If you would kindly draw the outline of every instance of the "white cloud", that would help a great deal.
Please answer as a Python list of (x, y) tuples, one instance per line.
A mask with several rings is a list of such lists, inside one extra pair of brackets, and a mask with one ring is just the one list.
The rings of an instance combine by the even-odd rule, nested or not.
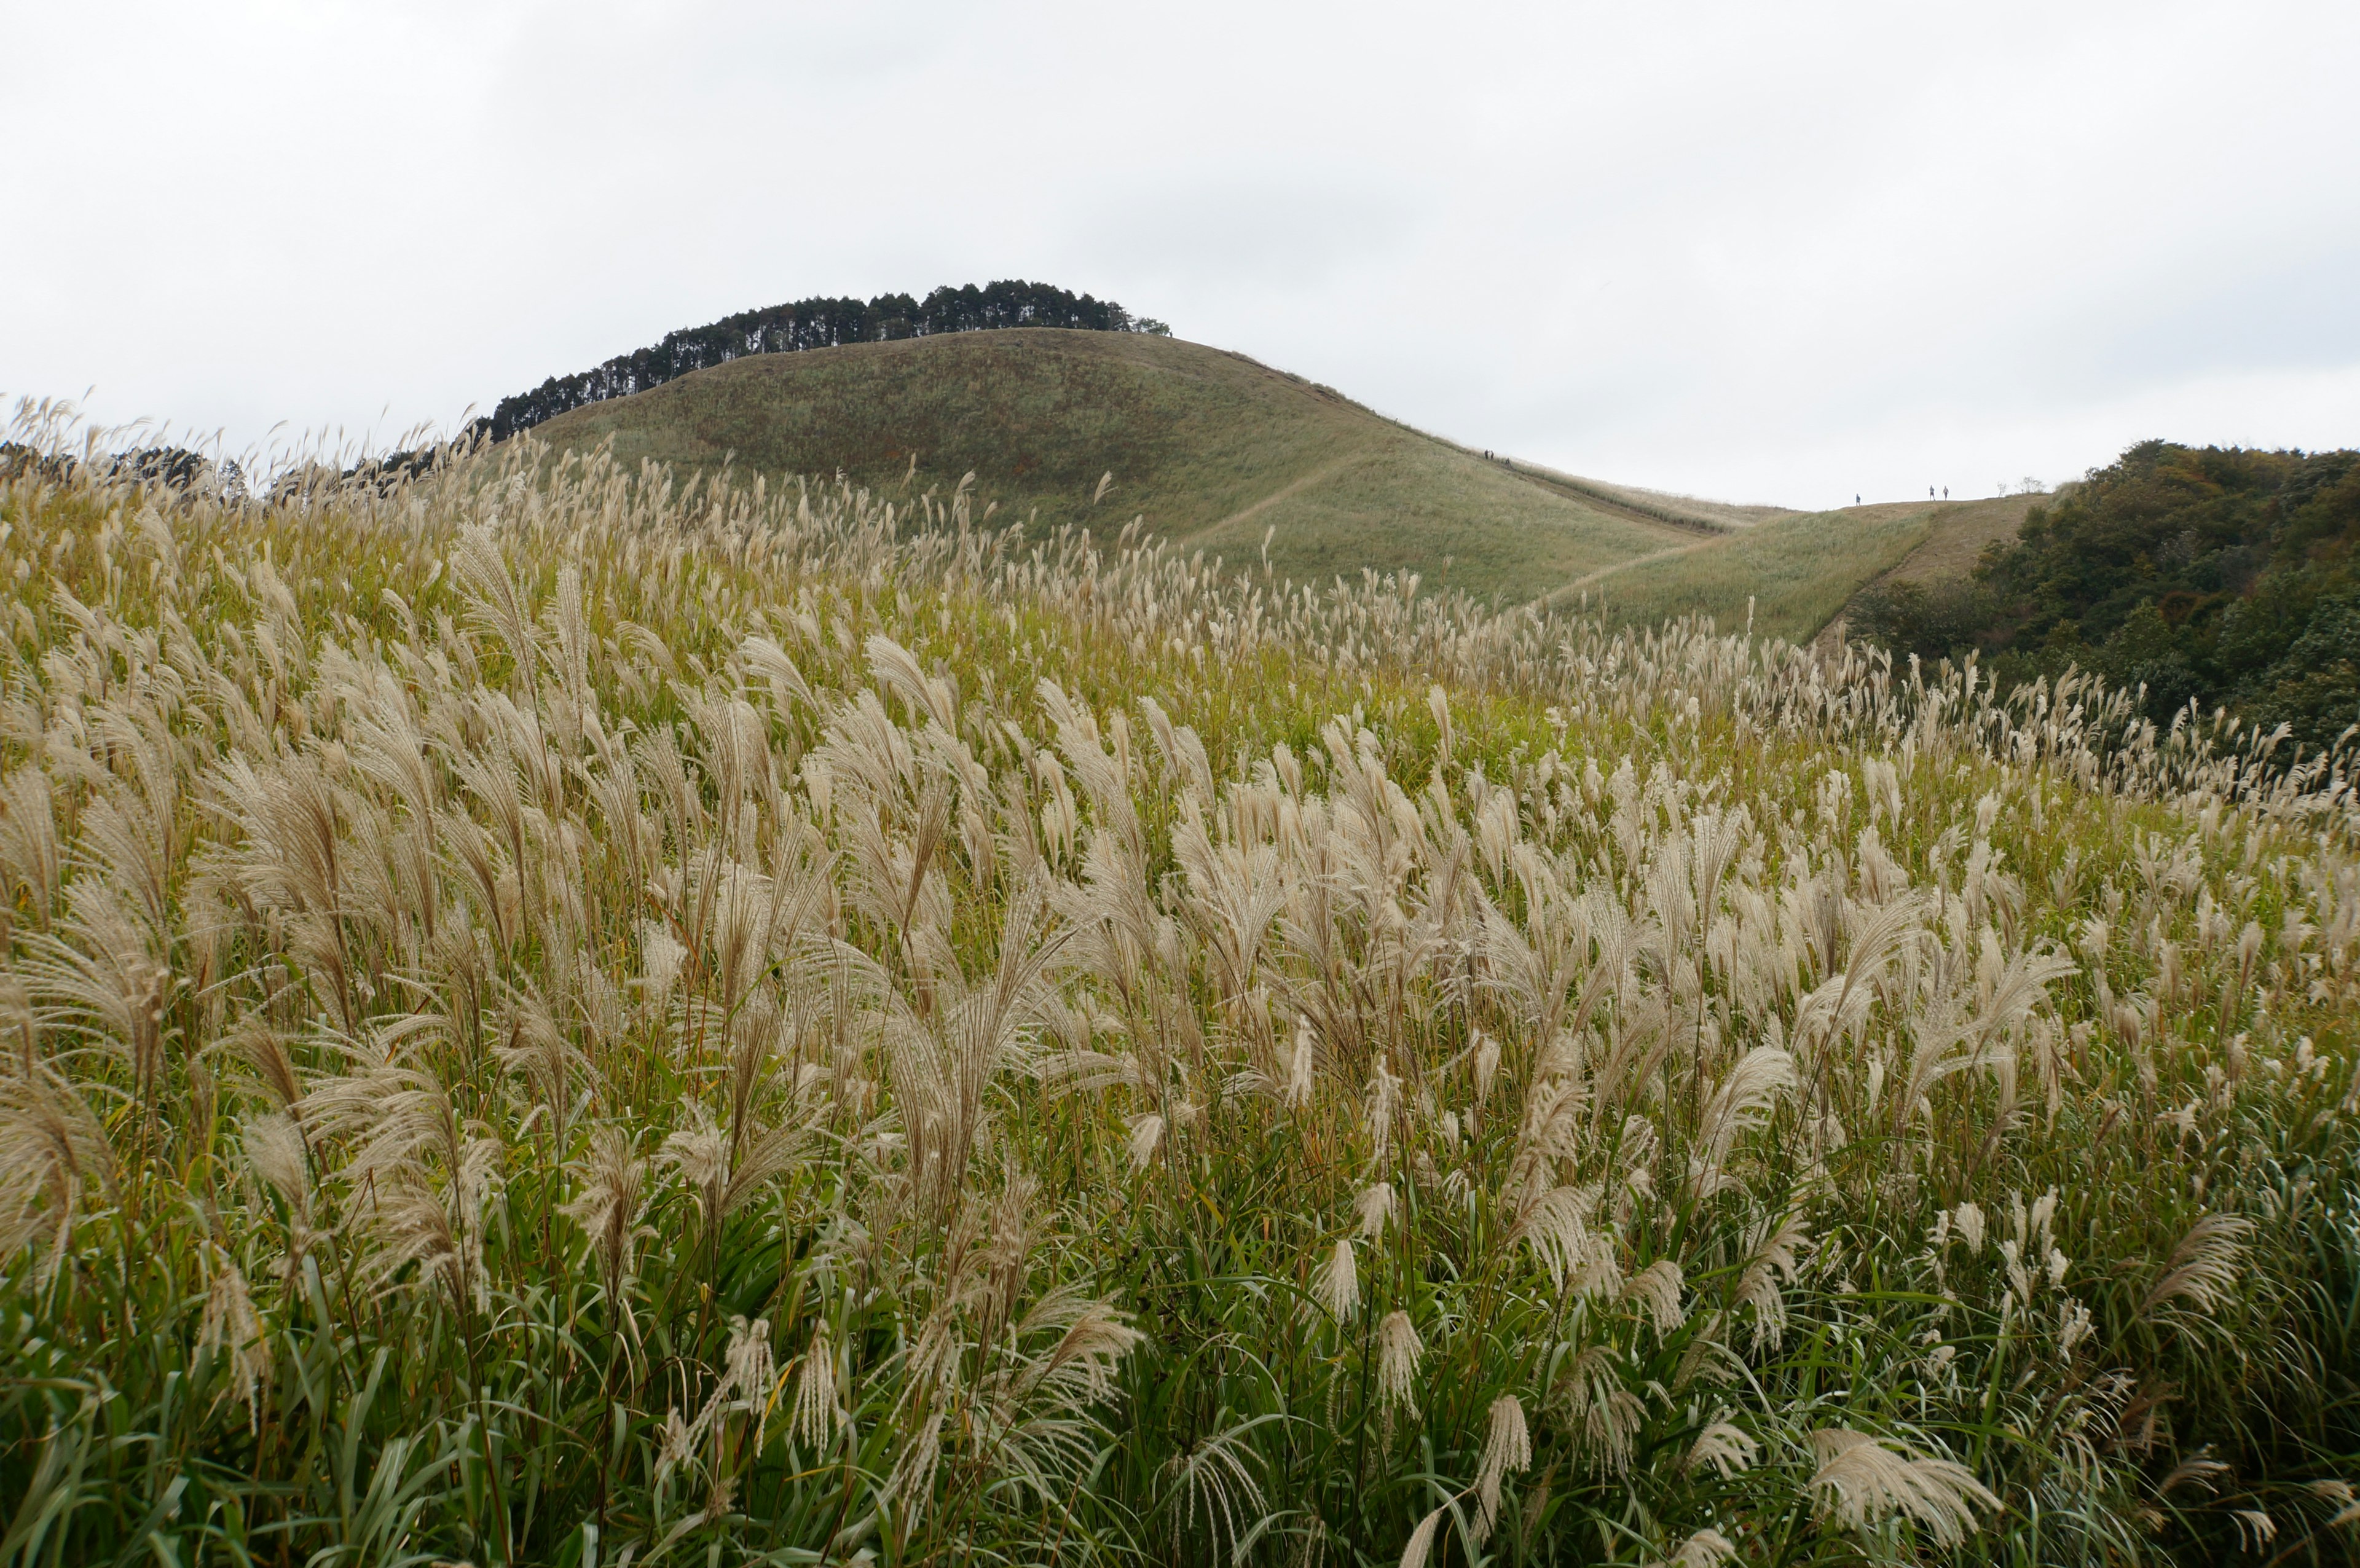
[(388, 436), (734, 310), (803, 297), (1028, 276), (1100, 294), (1460, 438), (1610, 477), (1796, 505), (2079, 471), (2142, 436), (2318, 445), (2360, 443), (2359, 116), (2360, 10), (2327, 0), (2278, 4), (1453, 5), (556, 5), (0, 0), (0, 125), (15, 175), (0, 230), (0, 391), (72, 394), (95, 382), (102, 418), (148, 414), (250, 443), (277, 422)]

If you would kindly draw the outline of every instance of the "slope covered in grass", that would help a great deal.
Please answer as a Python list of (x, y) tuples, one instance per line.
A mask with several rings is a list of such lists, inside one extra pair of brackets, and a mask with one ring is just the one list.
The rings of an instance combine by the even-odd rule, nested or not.
[(1787, 514), (1723, 536), (1687, 543), (1578, 580), (1557, 599), (1601, 605), (1617, 625), (1647, 626), (1676, 616), (1706, 615), (1723, 628), (1744, 626), (1751, 599), (1755, 629), (1774, 636), (1806, 642), (1830, 622), (1860, 589), (1928, 540), (1940, 506), (1905, 502), (1813, 514)]
[(1160, 547), (1113, 553), (990, 538), (955, 515), (891, 518), (848, 490), (757, 496), (557, 462), (521, 445), (398, 485), (237, 505), (44, 461), (13, 470), (0, 505), (0, 1556), (40, 1563), (1686, 1563), (2337, 1562), (2351, 1540), (2360, 1288), (2353, 1020), (2360, 1001), (2360, 830), (2347, 778), (2252, 768), (2227, 737), (2147, 726), (2119, 700), (2070, 684), (2001, 707), (1972, 680), (1897, 681), (1882, 660), (1481, 607), (1394, 583), (1280, 597)]
[(1583, 573), (1696, 535), (1636, 510), (1544, 487), (1509, 469), (1378, 417), (1334, 392), (1219, 350), (1158, 336), (1041, 329), (958, 334), (742, 359), (632, 396), (565, 413), (535, 432), (553, 446), (586, 449), (611, 439), (618, 459), (716, 468), (733, 454), (737, 468), (774, 474), (844, 474), (889, 500), (950, 491), (969, 472), (995, 525), (1026, 522), (1035, 537), (1074, 524), (1110, 536), (1137, 516), (1161, 539), (1258, 566), (1266, 532), (1273, 567), (1299, 581), (1404, 570), (1480, 594), (1528, 600)]

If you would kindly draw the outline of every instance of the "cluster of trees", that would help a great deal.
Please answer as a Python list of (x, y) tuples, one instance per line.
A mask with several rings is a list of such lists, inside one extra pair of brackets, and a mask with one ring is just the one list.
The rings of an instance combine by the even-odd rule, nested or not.
[(693, 372), (748, 355), (796, 352), (835, 345), (1017, 327), (1053, 327), (1169, 335), (1170, 327), (1153, 319), (1133, 316), (1118, 304), (1031, 281), (1003, 280), (982, 286), (938, 287), (921, 300), (908, 294), (886, 294), (870, 300), (818, 298), (739, 313), (707, 325), (672, 332), (654, 346), (613, 358), (588, 371), (548, 380), (531, 392), (504, 398), (480, 427), (496, 441), (585, 405), (641, 391)]
[[(241, 465), (234, 460), (219, 463), (199, 452), (175, 446), (158, 446), (103, 455), (91, 460), (100, 475), (183, 491), (199, 491), (233, 499), (246, 495), (247, 486)], [(30, 471), (55, 484), (72, 483), (83, 463), (69, 455), (43, 452), (30, 445), (0, 442), (0, 480), (8, 480)]]
[(2227, 706), (2267, 729), (2288, 724), (2290, 740), (2313, 752), (2343, 743), (2360, 715), (2360, 451), (2305, 453), (2189, 446), (2146, 441), (2027, 516), (2017, 541), (1990, 548), (1970, 580), (1946, 584), (1896, 583), (1864, 593), (1851, 617), (1856, 635), (1930, 660), (1981, 649), (2003, 682), (2056, 674), (2075, 664), (2126, 686), (2145, 686), (2147, 713), (2162, 724), (2191, 702)]

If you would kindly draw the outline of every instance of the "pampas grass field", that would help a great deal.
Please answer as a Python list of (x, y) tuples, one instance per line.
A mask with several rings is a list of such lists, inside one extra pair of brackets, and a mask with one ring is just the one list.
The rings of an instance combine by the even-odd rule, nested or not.
[(512, 443), (407, 479), (287, 486), (268, 502), (107, 476), (94, 433), (27, 408), (0, 503), (0, 1563), (217, 1564), (1294, 1563), (2348, 1563), (2360, 1510), (2360, 1192), (2355, 1190), (2360, 814), (2348, 772), (2201, 715), (2163, 732), (2093, 686), (2025, 690), (1678, 624), (1631, 632), (1365, 579), (1313, 590), (1123, 540), (997, 535), (967, 491), (903, 504), (843, 485), (726, 486)]

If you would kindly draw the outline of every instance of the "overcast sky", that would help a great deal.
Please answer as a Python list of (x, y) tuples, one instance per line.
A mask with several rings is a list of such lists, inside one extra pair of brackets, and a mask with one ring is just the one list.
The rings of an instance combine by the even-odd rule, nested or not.
[(1609, 479), (1797, 506), (2070, 476), (2141, 438), (2312, 447), (2360, 444), (2360, 4), (2319, 3), (1380, 5), (607, 4), (301, 0), (1, 0), (0, 393), (82, 396), (101, 419), (151, 416), (246, 449), (279, 426), (382, 441), (741, 308), (1022, 276), (1100, 295), (1455, 438)]

